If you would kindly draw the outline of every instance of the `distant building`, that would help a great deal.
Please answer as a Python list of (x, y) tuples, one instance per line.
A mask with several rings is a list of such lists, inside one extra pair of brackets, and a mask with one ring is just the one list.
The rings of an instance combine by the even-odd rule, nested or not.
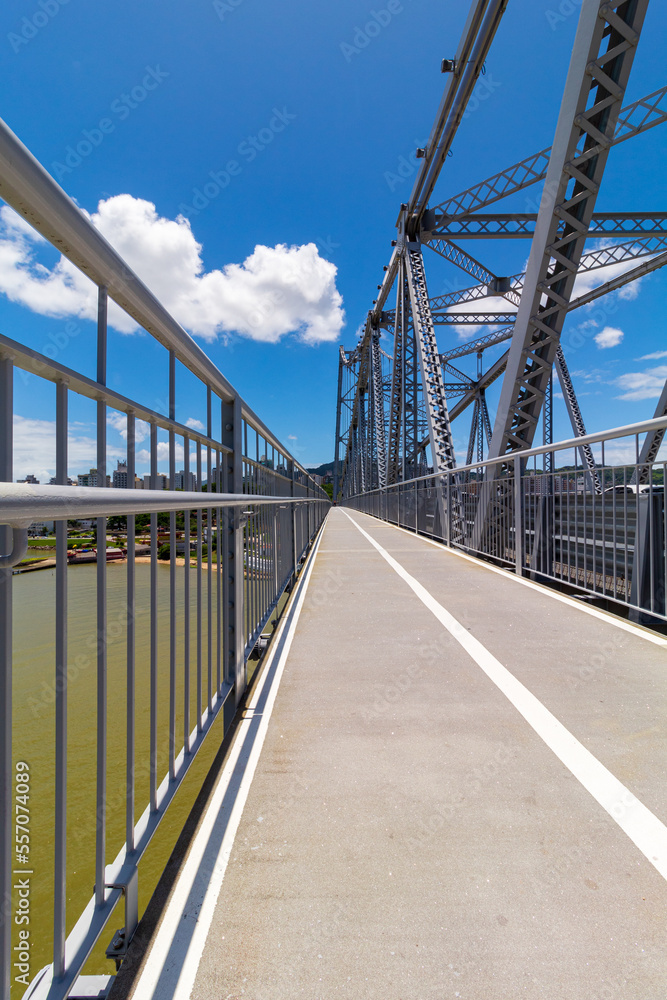
[[(60, 485), (58, 482), (56, 477), (51, 477), (49, 481), (49, 485)], [(66, 481), (66, 485), (71, 486), (77, 485), (74, 480), (68, 477)]]
[(25, 479), (21, 479), (17, 480), (17, 483), (22, 483), (34, 485), (39, 485), (40, 481), (35, 478), (33, 474), (28, 474)]
[[(81, 487), (96, 487), (104, 484), (98, 481), (98, 472), (96, 468), (91, 468), (88, 474), (78, 474), (78, 485)], [(111, 479), (108, 474), (106, 477), (106, 485), (108, 488), (111, 484)]]
[[(190, 471), (186, 474), (184, 470), (175, 473), (174, 480), (174, 489), (187, 491), (188, 492), (195, 492), (197, 489), (197, 480), (195, 474)], [(212, 483), (215, 484), (215, 477), (212, 471), (211, 479)]]
[(144, 488), (144, 484), (143, 480), (135, 475), (134, 486), (135, 489), (142, 489)]
[(117, 468), (113, 473), (113, 480), (112, 484), (114, 488), (128, 489), (128, 471), (126, 462), (119, 460), (117, 463)]
[(49, 534), (54, 532), (54, 521), (46, 521), (44, 522), (33, 522), (28, 529), (28, 534), (33, 537), (37, 537)]
[(168, 477), (164, 474), (158, 473), (155, 478), (155, 486), (152, 485), (152, 478), (150, 474), (144, 476), (144, 484), (143, 488), (149, 490), (151, 489), (164, 490), (168, 489)]

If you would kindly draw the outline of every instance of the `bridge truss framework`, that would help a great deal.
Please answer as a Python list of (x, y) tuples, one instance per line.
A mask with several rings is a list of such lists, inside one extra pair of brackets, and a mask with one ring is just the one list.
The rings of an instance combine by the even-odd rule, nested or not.
[[(427, 146), (416, 153), (423, 160), (409, 200), (400, 206), (393, 252), (355, 350), (340, 351), (333, 497), (341, 499), (431, 473), (448, 472), (457, 468), (451, 422), (470, 411), (466, 463), (515, 454), (538, 443), (552, 443), (554, 375), (558, 381), (575, 438), (587, 431), (568, 366), (562, 332), (568, 314), (667, 264), (667, 212), (596, 212), (596, 200), (613, 147), (667, 121), (667, 86), (627, 105), (624, 98), (650, 0), (583, 0), (553, 145), (432, 206), (434, 189), (506, 8), (508, 0), (474, 0), (455, 59), (442, 62), (448, 80)], [(497, 274), (459, 244), (472, 240), (531, 240), (526, 273)], [(474, 285), (429, 297), (425, 261), (431, 252), (474, 279)], [(542, 191), (531, 212), (489, 212), (490, 207), (543, 181)], [(491, 330), (447, 351), (440, 351), (435, 338), (437, 326)], [(582, 443), (579, 454), (589, 490), (597, 494), (603, 489), (591, 448)], [(648, 434), (639, 461), (648, 463), (655, 458), (664, 432)], [(612, 278), (583, 293), (575, 283), (590, 285), (599, 269), (615, 266)], [(486, 390), (503, 378), (496, 416), (489, 413)], [(467, 375), (452, 363), (471, 354), (477, 357), (477, 375)], [(505, 342), (508, 350), (485, 366), (485, 352)], [(656, 406), (655, 417), (667, 415), (667, 385)], [(480, 504), (476, 528), (479, 533), (490, 515)], [(552, 454), (544, 454), (544, 471), (552, 472)], [(494, 464), (486, 473), (494, 478), (502, 467)], [(534, 437), (542, 427), (542, 442)]]

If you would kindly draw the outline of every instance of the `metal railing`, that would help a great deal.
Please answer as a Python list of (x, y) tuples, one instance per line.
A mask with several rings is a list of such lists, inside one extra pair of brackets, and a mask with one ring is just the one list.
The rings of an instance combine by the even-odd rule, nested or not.
[[(667, 507), (665, 503), (666, 462), (640, 460), (640, 436), (665, 430), (667, 419), (663, 417), (460, 467), (449, 473), (421, 477), (341, 500), (342, 504), (411, 530), (425, 534), (484, 559), (488, 559), (541, 582), (562, 585), (626, 607), (633, 619), (644, 623), (667, 622), (666, 590), (667, 568)], [(596, 451), (597, 482), (593, 482), (579, 456), (584, 445)], [(561, 468), (547, 473), (538, 464), (545, 454), (552, 455), (551, 468), (560, 460)]]
[[(119, 900), (124, 899), (125, 921), (107, 949), (107, 957), (121, 963), (139, 919), (138, 864), (217, 718), (226, 732), (247, 686), (249, 659), (280, 610), (330, 506), (328, 497), (246, 404), (208, 358), (4, 124), (0, 122), (0, 195), (98, 286), (97, 375), (93, 379), (60, 363), (54, 350), (42, 352), (0, 335), (0, 992), (2, 1000), (14, 995), (61, 1000), (86, 988), (81, 972)], [(53, 613), (55, 625), (48, 649), (40, 651), (40, 671), (48, 665), (48, 691), (32, 714), (11, 695), (14, 680), (13, 652), (31, 646), (30, 626), (11, 632), (23, 579), (13, 567), (25, 556), (28, 524), (54, 520), (55, 557), (49, 607), (34, 607), (34, 617)], [(110, 297), (164, 348), (168, 382), (163, 400), (129, 399), (107, 384), (107, 304)], [(13, 380), (23, 372), (35, 377), (33, 394), (55, 385), (54, 486), (13, 484)], [(43, 752), (54, 781), (41, 805), (42, 825), (52, 839), (52, 889), (33, 901), (29, 928), (23, 936), (14, 918), (25, 909), (33, 871), (25, 865), (37, 849), (23, 829), (32, 805), (18, 802), (16, 789), (29, 786), (29, 762), (15, 760), (16, 737), (35, 746), (48, 740)], [(96, 407), (97, 488), (68, 486), (70, 407), (73, 396), (87, 398)], [(124, 426), (128, 486), (136, 485), (137, 444), (147, 435), (151, 489), (107, 488), (107, 420), (111, 409)], [(95, 581), (86, 595), (77, 586), (77, 607), (68, 599), (78, 570), (68, 559), (68, 520), (94, 519), (96, 532)], [(87, 736), (77, 731), (82, 711), (73, 680), (84, 668), (68, 634), (74, 613), (95, 622), (88, 642), (94, 706)], [(113, 529), (127, 535), (122, 601), (111, 608), (106, 547), (109, 517), (122, 518)], [(177, 421), (177, 377), (184, 372), (205, 401), (205, 420), (187, 424)], [(84, 758), (92, 763), (86, 780), (94, 789), (94, 797), (67, 780)], [(73, 864), (95, 887), (90, 901), (72, 888)], [(139, 566), (135, 538), (141, 530), (148, 537), (148, 566)], [(53, 960), (35, 976), (35, 954)], [(72, 839), (75, 817), (90, 833)], [(121, 792), (110, 793), (110, 777), (119, 777)], [(16, 885), (16, 867), (24, 873), (25, 891)], [(125, 730), (124, 744), (119, 750), (116, 729)], [(13, 713), (21, 727), (12, 740)], [(174, 489), (179, 475), (187, 491)]]

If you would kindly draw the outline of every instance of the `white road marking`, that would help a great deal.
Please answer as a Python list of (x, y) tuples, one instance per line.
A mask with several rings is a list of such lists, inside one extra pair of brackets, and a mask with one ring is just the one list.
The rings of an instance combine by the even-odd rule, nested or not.
[(322, 536), (320, 532), (300, 581), (293, 606), (279, 627), (261, 678), (246, 708), (227, 761), (219, 777), (206, 812), (168, 903), (146, 963), (134, 988), (133, 996), (145, 1000), (189, 1000), (192, 991), (235, 838), (263, 746), (272, 712)]
[(663, 877), (667, 880), (667, 827), (579, 742), (539, 700), (519, 681), (473, 636), (412, 576), (344, 510), (346, 516), (465, 650), (518, 711), (543, 741), (614, 820)]
[(571, 607), (663, 648), (667, 648), (667, 638), (663, 637), (599, 609), (589, 606), (566, 595), (562, 594), (547, 586), (540, 584), (471, 555), (398, 525), (375, 518), (379, 522), (420, 540), (441, 550), (472, 563), (481, 569), (501, 575), (518, 584), (535, 590), (542, 594)]

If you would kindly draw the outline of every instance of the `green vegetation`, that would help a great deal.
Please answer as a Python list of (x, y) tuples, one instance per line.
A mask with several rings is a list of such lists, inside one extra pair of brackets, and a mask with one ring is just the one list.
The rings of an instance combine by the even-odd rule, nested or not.
[[(56, 543), (55, 537), (42, 537), (29, 539), (28, 544), (29, 548), (37, 548), (41, 550), (51, 550), (55, 551)], [(69, 538), (67, 544), (68, 549), (82, 548), (91, 543), (91, 538)]]

